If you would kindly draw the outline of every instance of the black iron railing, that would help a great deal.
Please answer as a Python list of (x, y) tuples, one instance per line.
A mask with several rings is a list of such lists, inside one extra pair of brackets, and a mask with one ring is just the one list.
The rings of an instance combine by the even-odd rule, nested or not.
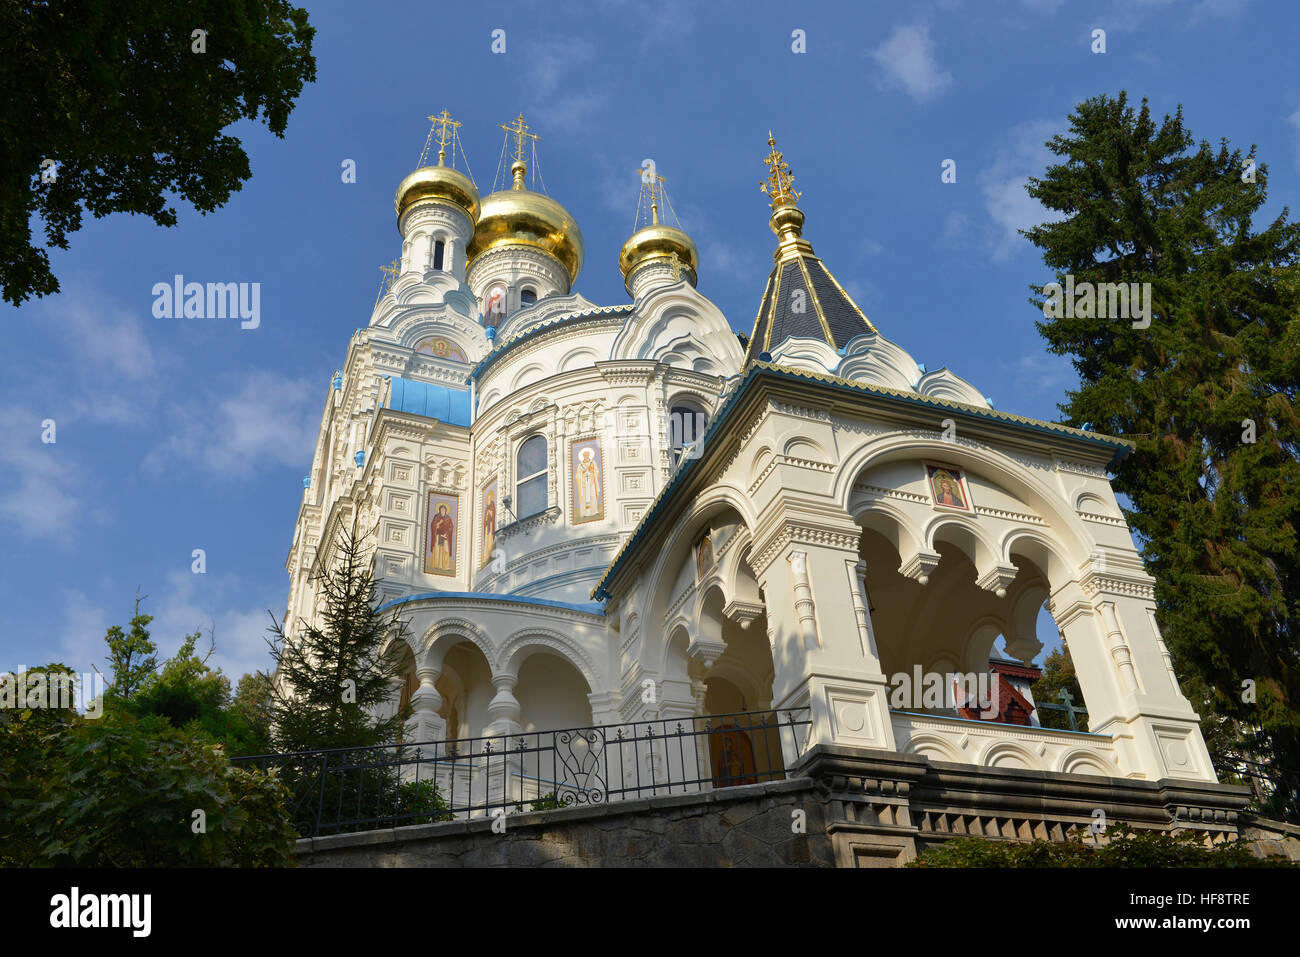
[(750, 712), (654, 720), (514, 735), (240, 757), (235, 764), (275, 770), (291, 792), (293, 822), (303, 837), (452, 820), (707, 790), (784, 779), (806, 744), (810, 720), (807, 709), (794, 712)]
[(1253, 793), (1249, 809), (1264, 817), (1269, 817), (1293, 823), (1300, 823), (1300, 772), (1246, 759), (1219, 759), (1214, 762), (1216, 775), (1222, 783), (1249, 787)]

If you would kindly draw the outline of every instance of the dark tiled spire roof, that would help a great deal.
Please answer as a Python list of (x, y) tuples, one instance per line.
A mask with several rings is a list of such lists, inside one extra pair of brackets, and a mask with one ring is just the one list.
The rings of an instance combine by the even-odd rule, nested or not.
[(745, 357), (746, 365), (791, 337), (817, 338), (837, 351), (858, 334), (877, 331), (857, 305), (813, 252), (811, 245), (801, 237), (804, 215), (797, 205), (800, 193), (793, 188), (794, 177), (769, 132), (770, 153), (765, 162), (769, 168), (769, 180), (760, 187), (771, 199), (770, 226), (779, 238), (774, 268), (768, 279)]
[(795, 254), (778, 260), (768, 279), (746, 354), (746, 365), (764, 352), (769, 352), (790, 337), (814, 338), (825, 342), (837, 350), (859, 334), (877, 331), (857, 305), (818, 258), (808, 254)]

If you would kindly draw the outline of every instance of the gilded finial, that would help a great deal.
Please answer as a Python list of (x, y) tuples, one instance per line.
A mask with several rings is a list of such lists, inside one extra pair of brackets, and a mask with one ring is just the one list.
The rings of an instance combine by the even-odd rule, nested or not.
[(399, 261), (395, 258), (389, 266), (379, 265), (380, 272), (384, 274), (381, 278), (379, 291), (376, 300), (376, 305), (391, 288), (397, 277), (400, 272)]
[(531, 140), (531, 152), (534, 160), (536, 156), (536, 142), (541, 139), (540, 135), (532, 131), (520, 113), (510, 124), (498, 124), (507, 133), (507, 140), (513, 135), (514, 141), (513, 161), (510, 168), (512, 176), (512, 190), (525, 190), (525, 180), (528, 168), (525, 158), (525, 140)]
[(438, 165), (443, 167), (446, 153), (446, 146), (450, 138), (455, 135), (455, 130), (461, 126), (460, 122), (453, 120), (447, 110), (443, 109), (440, 114), (427, 117), (436, 129), (436, 133), (439, 146)]
[(637, 220), (634, 224), (634, 230), (639, 226), (641, 209), (648, 199), (650, 217), (650, 225), (660, 225), (660, 199), (666, 200), (666, 192), (663, 185), (667, 178), (660, 176), (651, 166), (641, 168), (636, 171), (641, 180), (641, 194), (638, 199)]
[(796, 206), (801, 194), (793, 188), (794, 175), (785, 160), (781, 151), (777, 150), (773, 133), (769, 130), (768, 142), (770, 151), (764, 162), (769, 168), (767, 183), (760, 182), (760, 190), (770, 197), (771, 207), (774, 211), (782, 207), (791, 207)]

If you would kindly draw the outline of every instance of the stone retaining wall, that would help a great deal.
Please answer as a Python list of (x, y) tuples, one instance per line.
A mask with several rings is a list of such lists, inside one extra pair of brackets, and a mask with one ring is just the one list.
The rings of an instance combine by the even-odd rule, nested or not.
[[(814, 795), (814, 781), (803, 779), (734, 787), (710, 793), (668, 796), (505, 816), (505, 834), (493, 833), (491, 819), (442, 823), (299, 840), (294, 853), (299, 866), (414, 867), (453, 867), (634, 866), (657, 867), (777, 866), (785, 867), (834, 866), (835, 861), (820, 802)], [(795, 811), (805, 811), (804, 833), (794, 832)]]

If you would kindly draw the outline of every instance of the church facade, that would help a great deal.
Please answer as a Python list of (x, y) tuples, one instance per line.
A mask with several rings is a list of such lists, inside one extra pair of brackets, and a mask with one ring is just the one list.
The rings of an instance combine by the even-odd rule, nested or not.
[[(405, 177), (395, 195), (402, 254), (368, 324), (349, 341), (346, 362), (330, 382), (289, 557), (289, 622), (318, 616), (312, 576), (328, 565), (339, 530), (354, 527), (368, 534), (382, 604), (409, 622), (409, 639), (396, 648), (407, 677), (393, 697), (412, 706), (407, 741), (442, 742), (629, 723), (770, 712), (802, 715), (800, 739), (776, 742), (787, 768), (812, 749), (899, 756), (908, 766), (1068, 782), (1116, 780), (1211, 793), (1217, 780), (1192, 706), (1183, 695), (1155, 621), (1154, 593), (1108, 480), (1108, 470), (1131, 449), (1123, 440), (997, 411), (973, 384), (948, 369), (927, 370), (871, 323), (809, 244), (790, 169), (771, 139), (767, 162), (775, 261), (747, 340), (695, 286), (701, 263), (690, 237), (661, 214), (662, 186), (652, 169), (642, 181), (649, 214), (618, 255), (629, 301), (600, 306), (573, 290), (586, 256), (578, 223), (560, 203), (529, 186), (528, 128), (520, 116), (507, 132), (515, 147), (508, 185), (486, 196), (446, 160), (450, 124), (440, 117), (439, 158)], [(1044, 647), (1037, 625), (1045, 603), (1067, 642), (1085, 698), (1088, 731), (1056, 731), (1024, 717), (1033, 699), (1020, 696), (1018, 723), (963, 718), (969, 712), (902, 695), (897, 678), (987, 674), (995, 652), (1027, 667)]]

